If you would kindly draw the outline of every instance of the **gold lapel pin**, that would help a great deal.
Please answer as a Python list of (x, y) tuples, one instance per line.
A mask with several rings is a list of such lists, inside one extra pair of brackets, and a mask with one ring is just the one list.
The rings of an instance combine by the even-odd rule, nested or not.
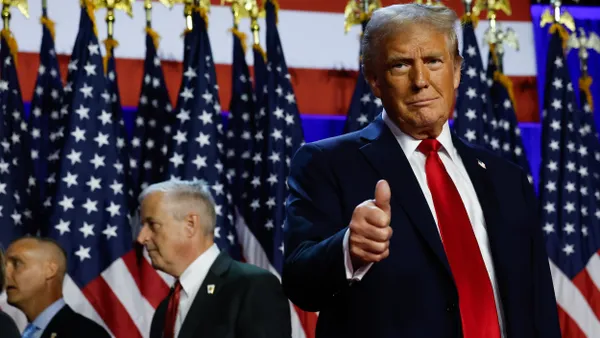
[(481, 162), (483, 161), (478, 160), (478, 162), (479, 166), (480, 166), (484, 169), (486, 169), (486, 167), (485, 163)]
[(210, 294), (214, 294), (215, 289), (215, 285), (214, 284), (211, 284), (207, 285), (207, 293)]

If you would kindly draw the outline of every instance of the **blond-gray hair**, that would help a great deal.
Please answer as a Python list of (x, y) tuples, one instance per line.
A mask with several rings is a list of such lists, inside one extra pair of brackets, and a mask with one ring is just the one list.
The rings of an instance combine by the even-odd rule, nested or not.
[(196, 211), (199, 215), (206, 216), (206, 220), (203, 219), (205, 235), (213, 235), (216, 224), (216, 208), (214, 200), (207, 185), (203, 181), (197, 180), (169, 180), (150, 185), (141, 192), (138, 199), (140, 203), (150, 194), (156, 192), (161, 192), (165, 193), (166, 200), (172, 213), (174, 218), (181, 220), (191, 211)]
[(435, 6), (410, 3), (411, 4), (400, 4), (384, 7), (375, 11), (372, 16), (366, 27), (362, 38), (361, 45), (362, 65), (365, 73), (370, 73), (372, 62), (376, 61), (376, 54), (379, 53), (381, 43), (385, 41), (388, 36), (402, 32), (402, 27), (413, 24), (425, 24), (446, 35), (449, 49), (456, 61), (461, 61), (455, 24), (458, 19), (457, 15), (453, 10), (443, 6)]

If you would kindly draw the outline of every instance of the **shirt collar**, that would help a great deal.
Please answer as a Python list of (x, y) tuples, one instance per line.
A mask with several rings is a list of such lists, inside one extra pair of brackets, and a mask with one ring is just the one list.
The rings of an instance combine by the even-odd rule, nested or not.
[[(383, 110), (382, 115), (383, 120), (395, 137), (400, 145), (406, 157), (410, 158), (417, 149), (422, 140), (416, 139), (405, 133), (390, 119), (385, 110)], [(448, 121), (446, 121), (439, 136), (436, 138), (441, 145), (443, 150), (448, 154), (453, 161), (456, 160), (456, 150), (453, 144), (451, 133)]]
[(220, 251), (216, 244), (213, 243), (211, 247), (195, 259), (185, 270), (180, 276), (179, 281), (183, 290), (188, 297), (194, 294), (201, 286), (210, 268), (219, 255)]
[(53, 318), (66, 304), (63, 298), (56, 301), (49, 306), (41, 313), (40, 313), (32, 323), (39, 330), (43, 332)]

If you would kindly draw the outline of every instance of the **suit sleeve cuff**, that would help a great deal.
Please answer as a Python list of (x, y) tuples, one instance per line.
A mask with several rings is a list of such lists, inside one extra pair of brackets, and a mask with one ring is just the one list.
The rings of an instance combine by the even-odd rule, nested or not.
[(370, 263), (362, 267), (355, 271), (354, 270), (351, 259), (349, 248), (349, 239), (350, 231), (351, 230), (347, 229), (344, 236), (343, 240), (344, 262), (346, 275), (346, 279), (350, 281), (360, 281), (365, 275), (369, 270), (374, 263)]

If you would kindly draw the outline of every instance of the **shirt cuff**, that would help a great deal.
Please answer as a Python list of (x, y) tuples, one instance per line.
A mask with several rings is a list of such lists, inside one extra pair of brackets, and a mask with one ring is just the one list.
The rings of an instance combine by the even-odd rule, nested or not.
[(351, 259), (349, 248), (349, 239), (350, 231), (351, 230), (347, 229), (343, 239), (344, 262), (345, 266), (346, 278), (347, 280), (358, 281), (362, 280), (362, 279), (374, 263), (370, 263), (362, 267), (355, 271), (354, 270)]

